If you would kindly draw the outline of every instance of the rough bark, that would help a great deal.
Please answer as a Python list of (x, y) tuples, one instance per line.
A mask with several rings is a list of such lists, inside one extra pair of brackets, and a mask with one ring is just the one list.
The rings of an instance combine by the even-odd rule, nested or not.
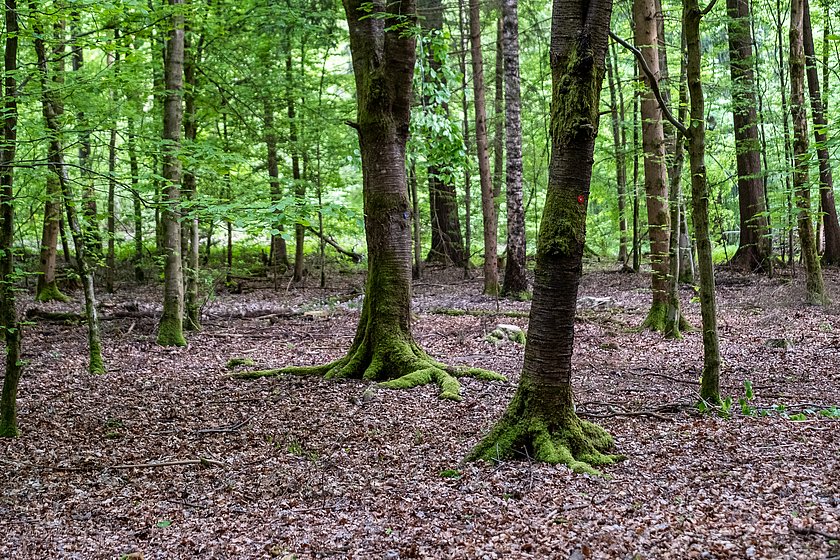
[[(44, 39), (44, 32), (36, 19), (32, 24), (38, 71), (41, 88), (42, 112), (49, 138), (47, 154), (49, 167), (58, 180), (74, 247), (77, 271), (82, 282), (88, 331), (89, 357), (88, 371), (97, 374), (105, 372), (101, 349), (101, 339), (94, 287), (94, 280), (89, 259), (87, 242), (76, 210), (78, 202), (74, 196), (64, 159), (64, 154), (61, 142), (61, 128), (60, 119), (63, 109), (59, 95), (50, 87), (47, 48)], [(63, 58), (58, 57), (56, 74), (60, 75), (64, 71), (61, 67)], [(30, 13), (37, 13), (36, 3), (29, 1)]]
[(704, 356), (700, 397), (706, 401), (717, 404), (720, 400), (720, 354), (717, 324), (714, 270), (709, 229), (709, 191), (705, 161), (705, 118), (704, 97), (701, 80), (700, 23), (702, 16), (697, 0), (684, 0), (684, 28), (687, 50), (687, 76), (690, 99), (690, 122), (687, 133), (691, 176), (692, 202), (692, 217), (698, 253), (698, 268), (700, 279), (700, 298)]
[(16, 404), (19, 382), (22, 373), (21, 352), (21, 331), (16, 307), (13, 251), (15, 227), (14, 204), (14, 163), (16, 155), (17, 121), (18, 114), (17, 95), (18, 17), (16, 0), (5, 0), (5, 31), (3, 89), (3, 135), (0, 147), (0, 223), (0, 330), (5, 342), (5, 371), (0, 399), (0, 437), (16, 437), (19, 433), (17, 422), (17, 408)]
[(502, 0), (503, 22), (503, 43), (505, 86), (505, 123), (507, 163), (506, 168), (507, 240), (507, 256), (502, 294), (510, 296), (520, 297), (528, 291), (528, 280), (526, 274), (526, 245), (522, 182), (523, 178), (521, 108), (519, 57), (518, 0)]
[(805, 5), (804, 0), (791, 0), (791, 10), (789, 39), (790, 51), (790, 106), (793, 128), (793, 153), (794, 161), (793, 186), (796, 198), (798, 231), (806, 275), (807, 302), (814, 304), (828, 304), (819, 257), (817, 253), (811, 217), (809, 180), (808, 127), (804, 95), (805, 85), (805, 57), (803, 35)]
[(551, 463), (564, 463), (577, 472), (596, 473), (595, 467), (615, 462), (617, 456), (605, 454), (612, 446), (612, 439), (602, 428), (579, 419), (575, 414), (571, 384), (575, 308), (584, 252), (586, 216), (595, 141), (598, 128), (599, 102), (611, 9), (611, 1), (554, 0), (551, 55), (552, 80), (551, 137), (552, 142), (547, 197), (537, 244), (537, 261), (529, 331), (521, 380), (513, 399), (502, 417), (471, 453), (470, 459), (496, 460), (525, 457)]
[(729, 49), (738, 186), (740, 237), (738, 250), (730, 261), (734, 267), (747, 271), (767, 271), (770, 254), (770, 242), (764, 195), (763, 175), (761, 160), (753, 65), (752, 34), (750, 24), (750, 0), (727, 0)]
[(182, 165), (178, 154), (181, 142), (184, 51), (184, 17), (180, 10), (183, 0), (167, 0), (174, 10), (170, 18), (164, 69), (166, 92), (164, 103), (163, 120), (164, 157), (163, 176), (166, 182), (164, 192), (166, 204), (162, 218), (165, 231), (165, 248), (163, 311), (158, 329), (157, 343), (163, 346), (185, 346), (186, 342), (183, 333), (184, 299), (184, 284), (183, 279), (180, 212), (182, 173)]
[[(641, 99), (642, 138), (644, 157), (644, 172), (650, 246), (652, 305), (643, 325), (654, 330), (664, 331), (668, 302), (670, 217), (668, 203), (668, 183), (667, 178), (665, 140), (661, 109), (648, 82)], [(634, 0), (633, 7), (635, 26), (635, 42), (654, 77), (658, 80), (660, 74), (655, 0)]]
[(814, 135), (819, 166), (821, 219), (823, 224), (824, 236), (824, 251), (822, 257), (822, 263), (826, 265), (840, 265), (840, 228), (833, 189), (833, 177), (827, 143), (827, 135), (828, 125), (824, 110), (818, 74), (810, 17), (809, 2), (804, 0), (803, 27), (803, 46), (806, 59), (806, 72), (811, 108), (811, 113), (814, 126)]
[(497, 218), (490, 171), (489, 160), (483, 62), (481, 47), (480, 0), (469, 0), (469, 19), (474, 98), (476, 149), (479, 166), (479, 175), (481, 187), (482, 212), (484, 231), (484, 294), (494, 295), (499, 292), (499, 284), (497, 262)]
[(472, 368), (458, 369), (434, 361), (415, 342), (411, 333), (411, 247), (410, 224), (411, 215), (406, 174), (406, 143), (408, 138), (413, 73), (415, 61), (415, 39), (413, 34), (403, 33), (397, 25), (416, 18), (414, 0), (405, 0), (387, 3), (377, 0), (372, 6), (360, 0), (345, 0), (344, 5), (350, 32), (350, 45), (356, 82), (357, 122), (352, 123), (358, 132), (362, 165), (366, 241), (368, 248), (368, 274), (362, 311), (354, 340), (346, 356), (328, 364), (311, 367), (292, 367), (264, 372), (249, 372), (239, 377), (256, 377), (286, 373), (308, 375), (323, 375), (329, 378), (360, 378), (378, 382), (385, 388), (407, 388), (426, 383), (438, 384), (441, 398), (460, 400), (458, 376), (469, 375), (489, 379), (504, 379), (497, 374)]

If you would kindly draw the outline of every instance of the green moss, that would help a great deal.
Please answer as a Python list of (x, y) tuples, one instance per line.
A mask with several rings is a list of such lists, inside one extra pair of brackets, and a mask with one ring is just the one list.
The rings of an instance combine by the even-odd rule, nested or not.
[(254, 366), (255, 364), (254, 360), (250, 358), (237, 357), (229, 359), (226, 365), (226, 369), (233, 369), (240, 366)]
[(666, 328), (668, 308), (667, 310), (667, 302), (658, 301), (654, 301), (652, 304), (647, 316), (642, 324), (642, 328), (664, 333)]
[(67, 302), (71, 301), (71, 298), (60, 291), (55, 281), (53, 281), (42, 287), (42, 288), (35, 297), (36, 301), (43, 302), (57, 301), (60, 302)]
[(506, 382), (507, 378), (503, 375), (492, 371), (479, 368), (465, 367), (467, 368), (455, 368), (451, 373), (457, 377), (469, 377), (485, 381), (497, 381)]
[(15, 438), (20, 436), (20, 431), (14, 423), (8, 424), (0, 423), (0, 437), (7, 438)]
[(183, 334), (183, 328), (181, 318), (173, 317), (168, 317), (164, 315), (161, 320), (158, 331), (157, 343), (162, 346), (186, 346), (186, 341)]
[(95, 350), (97, 351), (91, 350), (90, 355), (89, 366), (88, 370), (90, 374), (98, 375), (105, 374), (106, 371), (101, 353), (101, 351)]

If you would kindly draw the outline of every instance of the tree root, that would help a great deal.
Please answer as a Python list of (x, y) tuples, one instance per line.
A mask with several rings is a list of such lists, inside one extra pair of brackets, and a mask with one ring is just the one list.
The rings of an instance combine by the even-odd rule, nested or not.
[(494, 372), (478, 368), (458, 368), (435, 361), (414, 343), (407, 341), (393, 341), (389, 344), (380, 343), (370, 352), (366, 344), (358, 345), (345, 356), (335, 361), (325, 364), (313, 366), (293, 366), (277, 369), (242, 372), (231, 377), (242, 379), (251, 379), (283, 375), (310, 376), (321, 376), (327, 379), (360, 379), (377, 382), (381, 388), (396, 389), (407, 389), (428, 384), (436, 384), (440, 390), (439, 397), (443, 399), (461, 401), (459, 377), (468, 377), (488, 381), (507, 381), (504, 376)]

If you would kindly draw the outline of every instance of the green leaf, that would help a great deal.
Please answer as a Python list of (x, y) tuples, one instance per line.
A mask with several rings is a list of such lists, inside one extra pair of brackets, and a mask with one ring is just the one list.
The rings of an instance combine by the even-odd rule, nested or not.
[(172, 525), (172, 521), (167, 519), (165, 519), (158, 522), (157, 522), (155, 526), (159, 528), (164, 528), (168, 527)]

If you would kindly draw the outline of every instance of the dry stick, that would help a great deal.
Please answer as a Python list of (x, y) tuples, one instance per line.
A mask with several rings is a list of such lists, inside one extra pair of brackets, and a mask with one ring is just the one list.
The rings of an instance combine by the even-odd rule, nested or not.
[(251, 418), (245, 418), (237, 423), (232, 425), (220, 427), (200, 429), (193, 432), (193, 433), (197, 434), (226, 433), (233, 432), (237, 431), (249, 422)]
[(135, 469), (154, 468), (174, 466), (194, 465), (213, 466), (225, 466), (222, 462), (212, 459), (204, 457), (200, 457), (197, 459), (191, 459), (171, 461), (128, 464), (123, 464), (105, 468), (125, 470), (128, 469)]

